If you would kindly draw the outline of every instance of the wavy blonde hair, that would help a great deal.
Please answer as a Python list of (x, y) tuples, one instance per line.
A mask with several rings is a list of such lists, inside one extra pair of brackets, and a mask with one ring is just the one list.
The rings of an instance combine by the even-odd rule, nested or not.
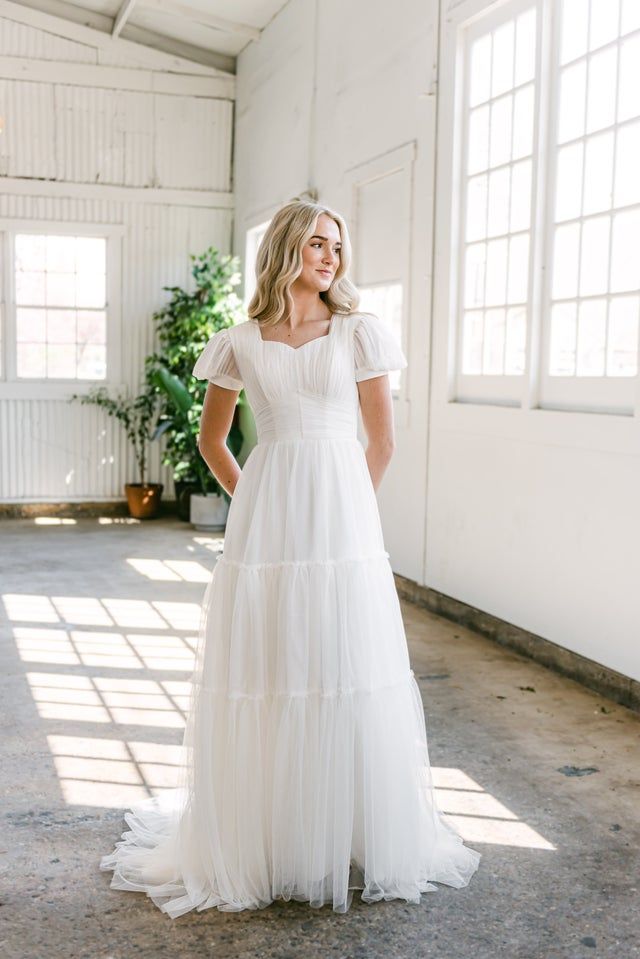
[(291, 285), (300, 274), (303, 266), (302, 253), (304, 245), (315, 233), (318, 216), (323, 213), (332, 218), (338, 225), (342, 247), (338, 266), (329, 289), (319, 295), (333, 313), (348, 313), (356, 310), (360, 299), (357, 289), (347, 275), (351, 260), (351, 246), (346, 222), (340, 214), (326, 206), (310, 200), (296, 198), (278, 210), (272, 219), (260, 243), (256, 258), (256, 288), (247, 308), (248, 317), (257, 319), (261, 325), (272, 326), (285, 319), (293, 310), (294, 303), (290, 291)]

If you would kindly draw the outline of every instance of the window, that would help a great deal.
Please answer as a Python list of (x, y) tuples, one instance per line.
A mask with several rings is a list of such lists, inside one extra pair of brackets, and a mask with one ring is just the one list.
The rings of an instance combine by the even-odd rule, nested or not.
[(39, 224), (35, 229), (26, 223), (5, 225), (2, 247), (4, 263), (3, 274), (7, 291), (2, 318), (2, 365), (3, 395), (32, 395), (58, 395), (54, 383), (64, 392), (83, 384), (104, 383), (117, 372), (109, 367), (110, 358), (115, 356), (114, 347), (118, 332), (115, 314), (115, 296), (110, 296), (109, 284), (114, 287), (113, 269), (107, 267), (114, 263), (115, 245), (111, 243), (115, 232), (101, 234)]
[(528, 369), (538, 371), (540, 406), (630, 412), (634, 408), (638, 363), (638, 337), (640, 310), (640, 63), (640, 4), (633, 0), (515, 0), (476, 18), (463, 29), (459, 49), (462, 82), (459, 91), (459, 221), (455, 245), (458, 333), (457, 387), (460, 399), (517, 404), (522, 398)]
[(32, 234), (19, 233), (15, 238), (16, 368), (16, 378), (104, 379), (106, 373), (106, 240), (102, 237)]

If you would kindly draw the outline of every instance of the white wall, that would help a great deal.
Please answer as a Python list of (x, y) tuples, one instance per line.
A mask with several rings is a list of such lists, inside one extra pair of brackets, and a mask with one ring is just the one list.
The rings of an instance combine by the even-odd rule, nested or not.
[[(101, 49), (0, 17), (0, 114), (4, 122), (0, 142), (0, 231), (7, 220), (59, 224), (104, 224), (121, 230), (120, 321), (120, 354), (109, 387), (138, 389), (146, 355), (154, 349), (153, 312), (167, 300), (163, 285), (190, 285), (190, 253), (201, 253), (209, 244), (230, 252), (234, 200), (230, 189), (234, 78), (142, 47), (138, 61), (131, 43)], [(120, 428), (98, 408), (68, 403), (56, 385), (0, 382), (0, 502), (76, 501), (122, 498), (124, 482), (138, 480), (136, 463)], [(160, 465), (160, 446), (151, 446), (148, 479), (165, 482), (165, 496), (173, 496), (170, 470)]]
[[(292, 0), (265, 31), (260, 42), (249, 46), (239, 59), (235, 163), (236, 212), (234, 250), (242, 257), (246, 229), (266, 219), (281, 205), (303, 189), (317, 188), (319, 198), (346, 214), (352, 229), (353, 168), (413, 142), (415, 146), (410, 244), (409, 366), (406, 384), (406, 408), (397, 419), (398, 450), (378, 494), (387, 543), (396, 572), (504, 619), (633, 678), (640, 679), (638, 561), (640, 521), (640, 435), (634, 418), (534, 409), (515, 409), (448, 402), (448, 321), (437, 279), (446, 272), (447, 243), (436, 249), (435, 281), (431, 269), (436, 230), (449, 196), (439, 192), (438, 212), (434, 214), (434, 179), (436, 164), (434, 76), (439, 4), (402, 0), (391, 7), (378, 3)], [(441, 157), (439, 191), (447, 189), (447, 156)], [(387, 236), (387, 243), (405, 243), (405, 236)], [(452, 4), (443, 0), (443, 27)]]

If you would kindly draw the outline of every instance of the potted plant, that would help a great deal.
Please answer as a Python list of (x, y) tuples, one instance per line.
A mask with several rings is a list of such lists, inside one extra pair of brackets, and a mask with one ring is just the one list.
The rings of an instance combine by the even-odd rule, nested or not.
[(155, 517), (159, 510), (163, 484), (146, 482), (147, 445), (152, 440), (150, 433), (157, 403), (155, 393), (147, 384), (144, 390), (136, 397), (121, 392), (116, 398), (112, 398), (104, 386), (91, 388), (87, 394), (72, 394), (70, 401), (78, 400), (82, 404), (97, 405), (121, 422), (132, 445), (139, 474), (140, 482), (125, 483), (125, 492), (130, 515), (135, 518), (146, 519)]
[[(171, 467), (176, 494), (176, 503), (179, 517), (188, 522), (191, 518), (191, 499), (194, 494), (208, 499), (207, 508), (216, 511), (215, 527), (220, 525), (220, 515), (226, 516), (230, 499), (204, 463), (197, 444), (200, 418), (208, 382), (192, 377), (193, 366), (208, 340), (217, 330), (233, 325), (245, 316), (242, 303), (233, 290), (240, 281), (238, 257), (220, 254), (216, 248), (210, 247), (199, 255), (191, 255), (193, 284), (191, 292), (175, 285), (163, 287), (171, 296), (167, 303), (152, 315), (157, 327), (157, 350), (145, 359), (146, 377), (158, 393), (159, 413), (154, 438), (164, 437), (163, 464)], [(246, 404), (242, 390), (227, 443), (236, 456), (242, 447), (243, 435), (239, 423), (239, 408)]]
[[(170, 411), (162, 414), (151, 439), (157, 439), (170, 432), (174, 435), (180, 435), (188, 462), (196, 474), (196, 481), (189, 485), (189, 519), (198, 530), (210, 530), (224, 528), (230, 500), (229, 495), (210, 472), (198, 449), (198, 430), (201, 408), (185, 385), (163, 365), (158, 364), (149, 374), (151, 381), (170, 404)], [(236, 425), (230, 432), (227, 443), (235, 456), (242, 444), (242, 436)]]

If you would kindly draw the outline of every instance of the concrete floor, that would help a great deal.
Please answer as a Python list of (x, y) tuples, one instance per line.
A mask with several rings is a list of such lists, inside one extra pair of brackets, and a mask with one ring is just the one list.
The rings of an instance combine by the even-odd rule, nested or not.
[(171, 783), (182, 727), (189, 662), (189, 637), (194, 635), (200, 599), (221, 542), (172, 519), (139, 523), (82, 519), (63, 523), (11, 520), (0, 523), (0, 650), (4, 712), (2, 778), (3, 813), (0, 846), (0, 955), (5, 959), (186, 959), (191, 957), (300, 959), (400, 957), (444, 959), (577, 959), (599, 957), (626, 959), (640, 955), (638, 715), (447, 621), (408, 605), (403, 606), (414, 669), (424, 696), (432, 764), (441, 805), (470, 844), (483, 853), (479, 871), (465, 890), (440, 886), (417, 906), (398, 901), (368, 905), (356, 897), (346, 915), (278, 901), (262, 911), (230, 914), (213, 909), (171, 920), (142, 894), (110, 890), (110, 873), (98, 871), (98, 862), (123, 832), (122, 808), (131, 799)]

